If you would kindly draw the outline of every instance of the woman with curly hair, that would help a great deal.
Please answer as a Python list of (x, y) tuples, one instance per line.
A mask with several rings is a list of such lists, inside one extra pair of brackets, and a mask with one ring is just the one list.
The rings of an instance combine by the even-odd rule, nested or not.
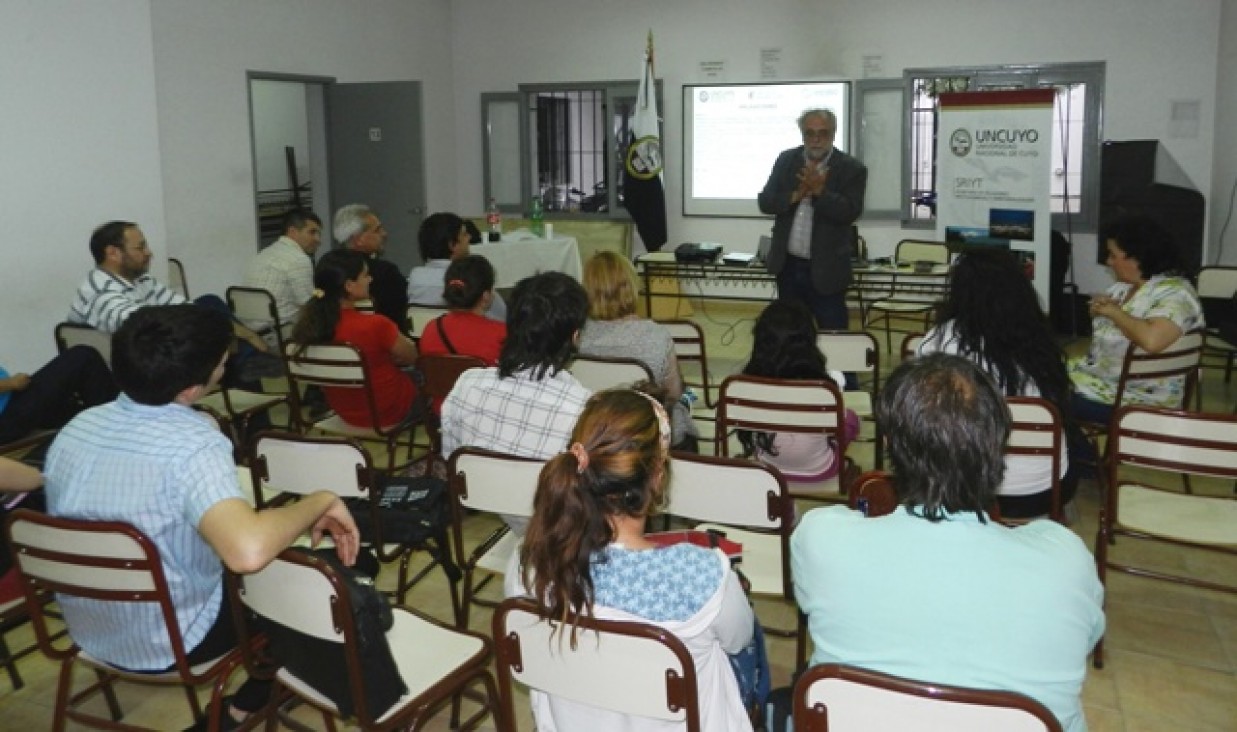
[[(685, 543), (662, 547), (647, 539), (644, 532), (646, 520), (663, 503), (669, 480), (670, 425), (664, 406), (648, 395), (633, 390), (611, 390), (593, 395), (575, 425), (569, 450), (550, 459), (541, 472), (533, 506), (533, 515), (515, 565), (507, 574), (507, 595), (527, 594), (555, 619), (573, 647), (578, 641), (574, 619), (579, 616), (650, 622), (673, 632), (690, 650), (696, 665), (702, 730), (752, 730), (736, 675), (727, 662), (727, 654), (753, 655), (752, 643), (759, 642), (753, 612), (723, 552)], [(538, 729), (592, 730), (664, 729), (648, 719), (640, 726), (625, 715), (531, 691), (532, 705)]]
[[(817, 329), (811, 312), (798, 301), (778, 300), (771, 303), (760, 315), (754, 327), (752, 356), (741, 372), (746, 375), (780, 379), (805, 380), (831, 379), (842, 390), (845, 382), (842, 372), (828, 370), (825, 357), (816, 344)], [(845, 413), (842, 445), (835, 445), (825, 435), (739, 431), (738, 436), (747, 456), (752, 456), (777, 469), (789, 480), (811, 482), (830, 478), (837, 474), (841, 466), (836, 457), (858, 433), (860, 424), (857, 414), (848, 408)]]
[[(1070, 386), (1062, 351), (1025, 272), (1008, 251), (975, 249), (960, 256), (953, 266), (948, 297), (939, 305), (936, 322), (919, 346), (918, 355), (942, 351), (967, 357), (991, 375), (1005, 396), (1041, 397), (1057, 408), (1066, 427), (1067, 443), (1080, 444), (1086, 440), (1077, 432), (1071, 419)], [(1025, 456), (1007, 456), (1004, 482), (999, 486), (997, 499), (1003, 517), (1026, 518), (1049, 514), (1051, 507), (1050, 468), (1043, 459)], [(1076, 475), (1069, 471), (1069, 449), (1061, 457), (1063, 506), (1073, 498), (1077, 485)]]

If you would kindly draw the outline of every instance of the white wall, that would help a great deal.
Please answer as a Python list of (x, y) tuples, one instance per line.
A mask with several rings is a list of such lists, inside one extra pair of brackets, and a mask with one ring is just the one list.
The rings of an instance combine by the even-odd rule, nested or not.
[[(94, 262), (88, 251), (89, 234), (102, 222), (115, 218), (139, 221), (152, 243), (165, 239), (149, 0), (111, 0), (101, 3), (72, 0), (3, 0), (0, 27), (0, 172), (0, 215), (10, 226), (9, 240), (0, 249), (0, 326), (5, 343), (0, 362), (11, 371), (33, 371), (54, 356), (53, 327), (66, 316), (74, 292)], [(155, 272), (166, 271), (165, 252), (156, 252)]]
[[(1237, 200), (1234, 196), (1237, 189), (1237, 144), (1234, 144), (1233, 131), (1237, 126), (1237, 65), (1237, 0), (1223, 0), (1223, 9), (1220, 27), (1220, 42), (1215, 99), (1217, 117), (1214, 153), (1215, 164), (1212, 189), (1209, 197), (1210, 235), (1211, 248), (1204, 262), (1211, 265), (1219, 258), (1220, 264), (1237, 265), (1237, 209)], [(1223, 230), (1227, 219), (1227, 231)]]
[[(453, 4), (458, 42), (454, 49), (455, 107), (459, 130), (457, 209), (475, 214), (482, 196), (478, 93), (485, 91), (511, 91), (520, 83), (637, 78), (646, 31), (652, 27), (657, 45), (657, 74), (665, 86), (664, 139), (670, 241), (710, 240), (752, 250), (768, 221), (688, 218), (681, 217), (681, 85), (699, 79), (698, 64), (706, 60), (725, 60), (728, 82), (760, 80), (759, 51), (765, 47), (782, 49), (781, 78), (861, 78), (864, 55), (880, 56), (886, 77), (900, 77), (903, 68), (925, 66), (1107, 60), (1104, 139), (1161, 139), (1203, 194), (1211, 192), (1221, 0), (1042, 0), (1032, 3), (1010, 0), (769, 0), (755, 4), (746, 0), (637, 0), (605, 5), (566, 0), (458, 0)], [(1191, 140), (1166, 139), (1171, 100), (1200, 100), (1203, 115), (1199, 137)], [(1108, 274), (1094, 262), (1094, 236), (1075, 236), (1077, 277), (1085, 292), (1108, 284)], [(904, 233), (898, 225), (860, 223), (874, 251), (887, 253)]]
[(257, 251), (246, 71), (334, 77), (341, 82), (423, 80), (427, 174), (431, 209), (455, 199), (454, 125), (451, 116), (453, 92), (450, 86), (450, 13), (448, 0), (369, 0), (360, 3), (331, 0), (158, 0), (152, 4), (155, 64), (168, 239), (151, 243), (184, 260), (193, 293), (219, 292), (242, 279), (245, 263)]

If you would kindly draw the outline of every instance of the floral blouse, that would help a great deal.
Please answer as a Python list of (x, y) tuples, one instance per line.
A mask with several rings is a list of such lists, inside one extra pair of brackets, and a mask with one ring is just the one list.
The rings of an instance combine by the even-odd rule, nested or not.
[[(1130, 341), (1112, 321), (1105, 317), (1095, 317), (1093, 321), (1093, 333), (1089, 352), (1086, 357), (1073, 359), (1069, 364), (1070, 377), (1079, 395), (1096, 402), (1113, 405), (1124, 359)], [(1177, 325), (1183, 333), (1203, 326), (1203, 315), (1198, 295), (1189, 281), (1181, 276), (1159, 275), (1152, 278), (1121, 306), (1122, 310), (1137, 318), (1165, 318)], [(1178, 408), (1182, 406), (1184, 377), (1129, 381), (1122, 403)], [(1117, 283), (1108, 289), (1107, 295), (1119, 300), (1125, 297), (1131, 286), (1127, 283)]]

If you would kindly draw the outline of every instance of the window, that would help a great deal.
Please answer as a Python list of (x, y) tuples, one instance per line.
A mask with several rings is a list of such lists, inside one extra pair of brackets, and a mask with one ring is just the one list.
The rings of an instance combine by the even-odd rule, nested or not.
[(1050, 194), (1054, 228), (1065, 228), (1065, 219), (1069, 216), (1074, 230), (1095, 229), (1098, 217), (1100, 131), (1105, 65), (1101, 62), (1011, 66), (908, 69), (903, 75), (905, 113), (902, 200), (903, 224), (929, 226), (935, 221), (936, 195), (937, 97), (943, 92), (1046, 88), (1055, 89)]
[[(494, 197), (503, 209), (517, 212), (528, 211), (534, 196), (540, 196), (546, 213), (584, 217), (628, 218), (622, 195), (624, 148), (632, 121), (638, 90), (638, 81), (583, 84), (520, 85), (518, 95), (498, 94), (482, 95), (484, 136), (487, 141), (485, 180), (486, 198)], [(491, 147), (518, 148), (519, 170), (499, 162), (510, 157), (491, 151)], [(499, 128), (494, 124), (512, 104), (518, 104), (519, 124), (506, 123)], [(660, 82), (657, 97), (661, 108)]]

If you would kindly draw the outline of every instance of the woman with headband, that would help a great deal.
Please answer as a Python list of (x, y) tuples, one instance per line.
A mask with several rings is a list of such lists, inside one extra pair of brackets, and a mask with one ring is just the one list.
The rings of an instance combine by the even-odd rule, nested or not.
[(478, 255), (468, 255), (451, 262), (445, 272), (442, 297), (451, 311), (428, 324), (420, 339), (420, 351), (424, 354), (459, 354), (479, 357), (489, 366), (496, 366), (503, 341), (506, 337), (506, 324), (486, 317), (496, 296), (494, 292), (495, 273), (490, 261)]
[[(669, 478), (670, 425), (665, 409), (655, 399), (635, 390), (609, 390), (592, 396), (574, 427), (569, 450), (550, 459), (540, 474), (531, 520), (515, 565), (507, 574), (507, 595), (528, 594), (551, 616), (563, 622), (559, 629), (577, 643), (574, 615), (655, 623), (676, 635), (688, 648), (696, 663), (702, 729), (726, 731), (753, 729), (743, 703), (751, 689), (741, 689), (728, 655), (752, 661), (754, 643), (759, 643), (753, 612), (722, 551), (684, 543), (660, 548), (644, 536), (645, 521), (663, 503)], [(538, 729), (591, 730), (663, 729), (656, 721), (636, 726), (624, 715), (533, 692), (530, 697)]]

